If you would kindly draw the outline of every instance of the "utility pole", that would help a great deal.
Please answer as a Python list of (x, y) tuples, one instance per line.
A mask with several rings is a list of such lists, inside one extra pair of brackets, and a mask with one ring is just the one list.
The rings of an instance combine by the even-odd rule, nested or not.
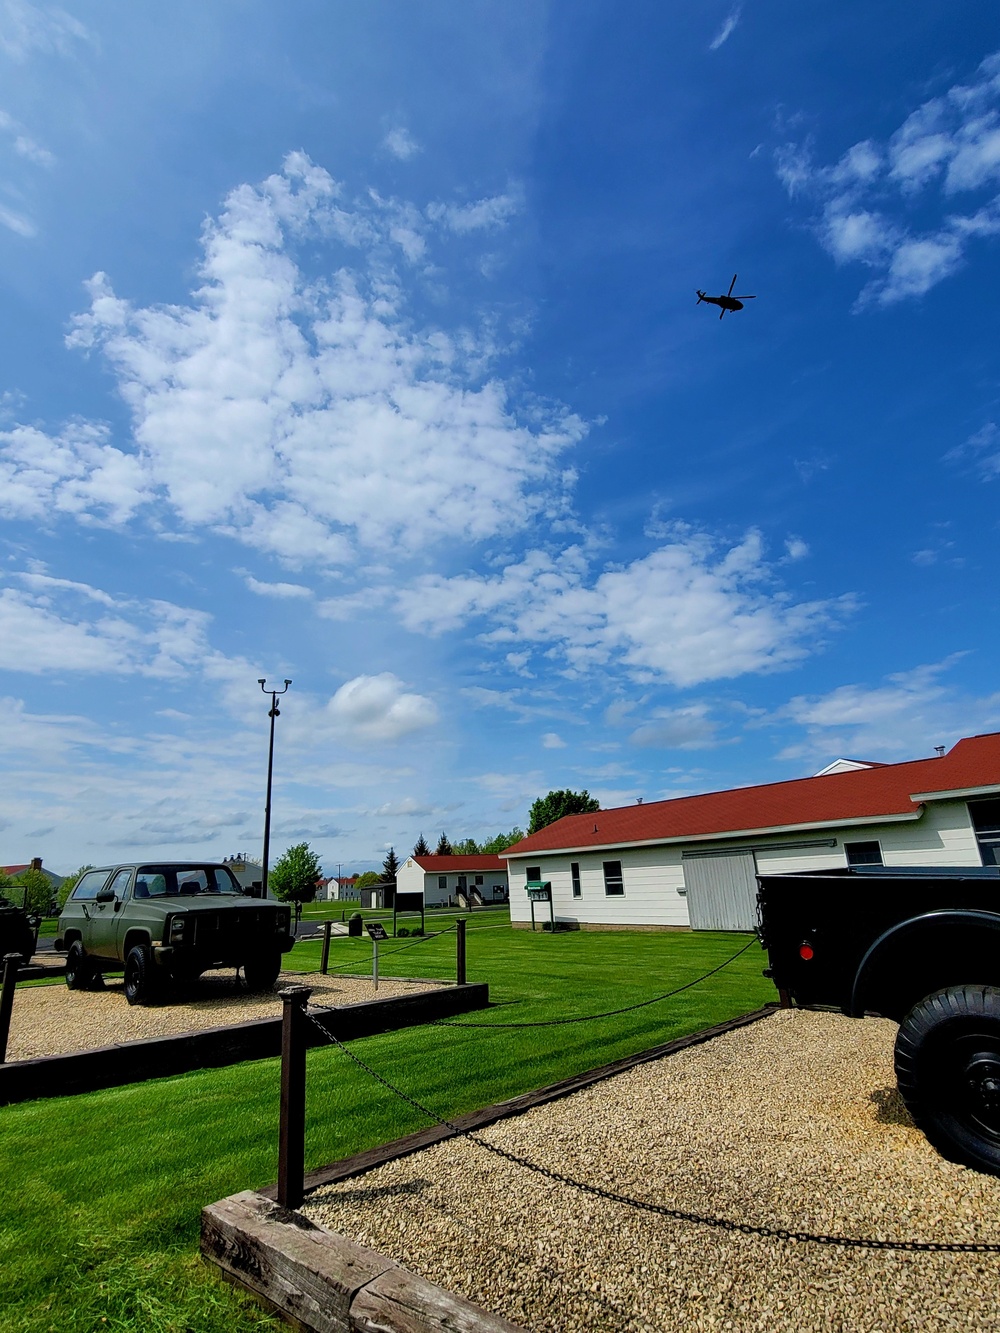
[(270, 724), (266, 793), (262, 869), (262, 895), (266, 900), (268, 883), (268, 867), (272, 782), (274, 735), (275, 718), (281, 715), (277, 703), (277, 698), (286, 693), (292, 681), (288, 679), (284, 679), (284, 689), (279, 690), (266, 690), (266, 678), (259, 678), (259, 683), (264, 693), (271, 695)]

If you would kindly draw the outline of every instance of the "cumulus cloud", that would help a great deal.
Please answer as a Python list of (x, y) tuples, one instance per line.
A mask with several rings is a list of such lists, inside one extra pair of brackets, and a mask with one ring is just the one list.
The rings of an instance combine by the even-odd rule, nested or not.
[(503, 194), (484, 198), (478, 201), (462, 205), (433, 203), (426, 208), (428, 217), (458, 234), (491, 229), (502, 226), (521, 209), (522, 203), (520, 190), (512, 189)]
[(390, 742), (435, 725), (439, 717), (436, 705), (428, 697), (406, 692), (402, 681), (389, 671), (372, 676), (361, 675), (345, 683), (328, 702), (327, 711), (332, 721), (358, 741)]
[(659, 708), (652, 711), (650, 718), (631, 733), (629, 740), (632, 745), (643, 748), (691, 750), (705, 748), (718, 743), (718, 723), (711, 717), (708, 705), (698, 703), (679, 708)]
[(550, 732), (542, 735), (542, 744), (543, 748), (552, 749), (557, 749), (566, 748), (566, 742), (556, 733)]
[[(814, 225), (820, 242), (837, 263), (862, 262), (875, 274), (860, 296), (861, 304), (874, 300), (884, 305), (923, 295), (962, 266), (971, 240), (1000, 234), (1000, 51), (983, 60), (970, 84), (959, 84), (917, 108), (884, 144), (869, 139), (853, 145), (833, 166), (816, 166), (809, 145), (785, 144), (776, 154), (776, 172), (791, 197), (806, 198), (820, 207)], [(969, 207), (968, 197), (978, 192), (982, 196)], [(929, 228), (926, 221), (929, 212), (938, 215)]]
[[(90, 307), (74, 321), (69, 344), (104, 357), (132, 414), (134, 447), (119, 449), (100, 425), (77, 423), (52, 436), (23, 425), (0, 436), (4, 511), (26, 517), (56, 508), (121, 524), (139, 508), (165, 509), (191, 530), (210, 526), (295, 565), (349, 563), (358, 545), (411, 553), (441, 542), (477, 542), (562, 511), (568, 479), (556, 460), (585, 433), (580, 420), (560, 406), (515, 399), (502, 379), (488, 371), (493, 353), (490, 337), (414, 324), (391, 255), (418, 242), (419, 210), (371, 195), (349, 205), (336, 181), (301, 153), (292, 153), (281, 171), (258, 185), (232, 190), (221, 215), (205, 225), (199, 286), (187, 305), (138, 307), (118, 296), (103, 273), (90, 281)], [(497, 201), (483, 201), (469, 212), (444, 210), (441, 225), (471, 230), (503, 212)], [(324, 247), (331, 277), (310, 278), (299, 263), (298, 250)]]
[(408, 160), (421, 151), (421, 147), (413, 138), (405, 127), (398, 126), (391, 129), (386, 135), (383, 141), (383, 145), (390, 154), (401, 160)]
[(397, 600), (400, 614), (407, 627), (435, 634), (479, 618), (493, 623), (487, 641), (531, 643), (561, 657), (572, 672), (599, 668), (623, 668), (636, 679), (658, 680), (681, 686), (780, 668), (797, 662), (813, 650), (818, 639), (852, 609), (851, 600), (796, 602), (775, 583), (774, 569), (766, 562), (761, 535), (755, 531), (727, 550), (707, 534), (679, 527), (672, 542), (625, 566), (593, 574), (587, 554), (575, 546), (556, 556), (535, 549), (497, 575), (425, 576)]
[(252, 592), (258, 595), (281, 599), (310, 599), (313, 595), (312, 590), (304, 585), (285, 582), (262, 582), (248, 574), (244, 576), (247, 588)]

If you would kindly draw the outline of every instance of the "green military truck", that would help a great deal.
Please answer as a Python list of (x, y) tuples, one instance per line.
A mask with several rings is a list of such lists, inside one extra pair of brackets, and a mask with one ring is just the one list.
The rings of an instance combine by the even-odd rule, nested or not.
[(192, 981), (210, 968), (233, 966), (242, 970), (247, 989), (260, 990), (272, 987), (280, 971), (282, 954), (291, 949), (290, 909), (281, 903), (250, 897), (226, 865), (198, 862), (123, 863), (91, 870), (82, 875), (61, 912), (55, 948), (66, 953), (66, 981), (70, 989), (83, 990), (102, 986), (104, 973), (124, 971), (124, 991), (129, 1004), (142, 1004), (159, 998), (171, 981)]

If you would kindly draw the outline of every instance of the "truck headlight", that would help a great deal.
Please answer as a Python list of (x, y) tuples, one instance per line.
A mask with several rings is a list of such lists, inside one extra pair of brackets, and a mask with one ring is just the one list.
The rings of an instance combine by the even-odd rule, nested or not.
[(183, 915), (176, 915), (170, 918), (168, 936), (170, 944), (178, 944), (183, 942), (185, 931), (185, 919)]
[(280, 911), (275, 914), (276, 931), (281, 932), (287, 932), (289, 927), (290, 915), (287, 911)]

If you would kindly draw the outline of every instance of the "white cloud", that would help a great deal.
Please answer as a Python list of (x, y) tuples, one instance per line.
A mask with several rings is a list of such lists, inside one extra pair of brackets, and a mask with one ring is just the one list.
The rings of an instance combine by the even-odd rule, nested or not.
[(427, 215), (433, 221), (441, 224), (455, 233), (463, 234), (481, 230), (487, 230), (505, 225), (522, 207), (522, 192), (518, 189), (512, 189), (500, 195), (487, 197), (470, 204), (456, 205), (437, 202), (428, 206)]
[(16, 234), (29, 239), (37, 235), (37, 227), (30, 219), (0, 204), (0, 224)]
[[(338, 183), (299, 152), (259, 186), (233, 189), (221, 217), (206, 224), (200, 285), (188, 305), (136, 307), (117, 296), (103, 273), (90, 281), (91, 308), (75, 319), (69, 344), (102, 353), (132, 414), (135, 452), (114, 448), (101, 425), (73, 424), (54, 437), (23, 425), (2, 435), (4, 482), (0, 504), (11, 515), (36, 516), (54, 507), (120, 524), (141, 506), (163, 506), (191, 529), (209, 525), (292, 564), (350, 562), (357, 544), (382, 550), (389, 544), (404, 555), (439, 543), (478, 542), (562, 512), (572, 476), (556, 466), (559, 455), (585, 434), (581, 421), (561, 407), (514, 399), (504, 381), (489, 373), (492, 339), (413, 324), (390, 255), (416, 210), (372, 197), (344, 206)], [(330, 279), (311, 280), (294, 257), (299, 242), (329, 246)], [(449, 216), (451, 227), (487, 225), (464, 213)]]
[(852, 609), (850, 598), (797, 603), (773, 584), (774, 571), (765, 561), (761, 536), (754, 531), (727, 551), (706, 534), (678, 528), (675, 541), (630, 564), (592, 576), (586, 555), (577, 547), (555, 556), (535, 550), (497, 576), (422, 577), (398, 601), (400, 615), (408, 628), (433, 633), (455, 628), (477, 617), (494, 623), (488, 641), (535, 644), (562, 657), (574, 673), (622, 666), (638, 679), (665, 680), (679, 687), (792, 665), (813, 651), (819, 638)]
[(810, 553), (810, 549), (808, 545), (803, 539), (796, 537), (791, 537), (786, 540), (785, 547), (788, 559), (793, 562), (801, 560), (807, 557)]
[(13, 141), (14, 150), (20, 156), (41, 166), (50, 166), (56, 161), (53, 154), (35, 142), (9, 114), (0, 109), (0, 131), (7, 133)]
[(250, 575), (245, 575), (246, 585), (250, 591), (258, 595), (281, 599), (307, 599), (313, 596), (312, 590), (304, 585), (285, 582), (262, 582)]
[(383, 141), (383, 145), (392, 155), (401, 160), (408, 160), (421, 151), (421, 147), (413, 138), (405, 127), (398, 126), (390, 130), (386, 135)]
[(775, 720), (788, 720), (805, 729), (805, 737), (785, 748), (778, 757), (787, 759), (847, 757), (875, 759), (932, 755), (935, 744), (951, 744), (964, 735), (988, 730), (1000, 721), (1000, 693), (982, 698), (965, 697), (940, 679), (964, 654), (959, 653), (939, 662), (888, 676), (883, 684), (871, 687), (856, 683), (841, 686), (822, 696), (796, 696), (775, 715)]
[(1, 0), (0, 5), (0, 49), (10, 58), (19, 63), (25, 61), (31, 53), (69, 55), (74, 51), (76, 42), (92, 40), (85, 26), (64, 10), (56, 6), (44, 7), (32, 3), (28, 0)]
[(1000, 477), (1000, 429), (995, 422), (991, 421), (972, 434), (963, 444), (949, 451), (945, 456), (946, 461), (968, 465), (981, 480), (988, 481)]
[[(874, 300), (884, 305), (922, 295), (956, 271), (964, 262), (970, 240), (1000, 234), (1000, 194), (995, 193), (1000, 180), (1000, 52), (983, 60), (971, 85), (959, 85), (916, 109), (884, 145), (868, 139), (852, 146), (834, 166), (820, 167), (813, 164), (809, 145), (787, 144), (776, 153), (776, 172), (790, 195), (812, 198), (821, 206), (815, 229), (821, 243), (838, 263), (862, 262), (877, 272), (862, 293), (861, 303)], [(961, 196), (986, 189), (994, 192), (983, 204), (963, 213)], [(928, 228), (925, 218), (934, 209), (938, 219)]]
[(541, 739), (543, 748), (552, 749), (557, 749), (566, 748), (566, 743), (556, 732), (544, 733)]
[(737, 5), (727, 16), (719, 30), (709, 45), (709, 49), (714, 51), (720, 48), (730, 37), (740, 21), (742, 5)]
[(630, 743), (640, 748), (681, 749), (688, 750), (705, 748), (718, 743), (718, 724), (710, 715), (708, 706), (704, 704), (694, 704), (680, 708), (659, 708), (652, 711), (650, 719), (634, 730), (629, 737)]
[(433, 701), (421, 695), (406, 692), (402, 683), (393, 673), (385, 672), (375, 676), (361, 675), (345, 683), (328, 702), (327, 711), (334, 723), (359, 741), (394, 742), (404, 736), (435, 725), (439, 717), (437, 708)]

